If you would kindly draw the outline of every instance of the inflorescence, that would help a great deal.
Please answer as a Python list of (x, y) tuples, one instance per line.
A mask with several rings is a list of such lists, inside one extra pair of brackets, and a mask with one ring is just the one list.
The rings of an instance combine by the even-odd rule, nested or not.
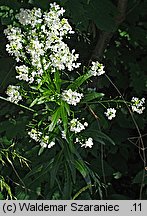
[[(9, 54), (14, 57), (18, 65), (15, 67), (16, 71), (16, 77), (19, 81), (23, 81), (29, 85), (38, 85), (40, 84), (45, 73), (49, 73), (52, 75), (58, 71), (59, 73), (63, 71), (72, 71), (80, 67), (81, 63), (77, 62), (80, 55), (76, 53), (75, 49), (70, 50), (64, 39), (69, 37), (70, 34), (75, 34), (67, 19), (63, 17), (65, 10), (55, 3), (51, 3), (49, 11), (43, 12), (40, 8), (26, 9), (21, 8), (15, 16), (15, 21), (4, 30), (4, 32), (7, 38), (8, 42), (6, 49)], [(69, 105), (76, 106), (80, 103), (82, 98), (84, 98), (84, 94), (72, 89), (62, 89), (62, 93), (58, 93), (59, 98)], [(40, 132), (33, 128), (28, 134), (35, 141), (40, 143), (41, 147), (46, 148), (50, 148), (55, 145), (55, 141), (49, 141), (49, 136)], [(11, 102), (16, 104), (23, 100), (23, 96), (21, 96), (21, 85), (19, 86), (9, 85), (6, 91), (7, 99)], [(87, 122), (82, 123), (78, 118), (74, 118), (68, 123), (69, 131), (75, 134), (79, 133), (89, 127)], [(87, 74), (89, 77), (94, 76), (99, 76), (105, 73), (103, 64), (97, 62), (92, 62)], [(145, 100), (145, 98), (140, 99), (136, 97), (133, 97), (130, 104), (133, 112), (137, 112), (139, 114), (143, 113)], [(75, 142), (80, 144), (81, 147), (90, 148), (93, 146), (93, 139), (90, 137), (86, 139), (80, 139), (77, 137)], [(116, 115), (116, 108), (108, 108), (104, 113), (109, 120), (112, 120)], [(67, 138), (64, 130), (61, 130), (61, 136), (64, 140)], [(55, 98), (53, 94), (51, 98)]]

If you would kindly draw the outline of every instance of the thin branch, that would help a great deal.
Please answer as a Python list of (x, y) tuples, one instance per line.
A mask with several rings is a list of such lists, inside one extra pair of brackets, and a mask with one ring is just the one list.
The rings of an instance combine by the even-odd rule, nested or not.
[(93, 51), (92, 55), (91, 60), (100, 60), (100, 59), (102, 56), (106, 47), (113, 35), (114, 34), (110, 32), (106, 32), (102, 31), (103, 32), (100, 32), (98, 40), (94, 50)]
[[(139, 197), (140, 201), (142, 198), (142, 194), (144, 186), (145, 173), (147, 168), (146, 161), (145, 147), (144, 144), (143, 140), (142, 135), (139, 128), (137, 123), (134, 117), (132, 112), (129, 107), (123, 96), (117, 87), (105, 73), (105, 75), (106, 77), (114, 87), (119, 94), (122, 98), (123, 99), (126, 106), (129, 112), (133, 122), (139, 135), (138, 140), (139, 144), (138, 145), (139, 150), (139, 154), (143, 162), (144, 167), (143, 171), (141, 184), (140, 188)], [(141, 151), (142, 149), (142, 153), (141, 155)]]
[(128, 0), (119, 0), (118, 3), (117, 9), (118, 9), (119, 14), (116, 18), (116, 24), (117, 26), (122, 23), (125, 19), (126, 15), (126, 12)]
[[(99, 60), (102, 56), (104, 52), (115, 31), (113, 32), (109, 32), (101, 31), (101, 32), (97, 41), (97, 43), (94, 50), (93, 51), (91, 58), (91, 60)], [(118, 11), (118, 15), (116, 16), (115, 23), (115, 29), (118, 29), (118, 26), (124, 21), (126, 16), (126, 12), (128, 0), (118, 0), (118, 4), (117, 7)]]
[(18, 106), (29, 111), (34, 112), (36, 111), (32, 109), (21, 104), (14, 103), (5, 98), (1, 96), (0, 95), (0, 99), (13, 104), (14, 105)]

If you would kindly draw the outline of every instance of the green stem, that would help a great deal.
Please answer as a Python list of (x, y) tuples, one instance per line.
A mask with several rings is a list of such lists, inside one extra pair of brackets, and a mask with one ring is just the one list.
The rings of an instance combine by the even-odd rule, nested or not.
[(128, 103), (126, 104), (131, 104), (131, 102), (129, 102), (122, 100), (117, 100), (111, 99), (113, 100), (106, 100), (100, 101), (86, 102), (81, 102), (82, 105), (82, 103), (91, 104), (100, 104), (104, 106), (103, 103), (111, 103), (109, 102), (118, 103), (126, 103), (124, 104)]
[(10, 101), (5, 98), (0, 96), (0, 99), (5, 101), (8, 102), (9, 102), (16, 105), (17, 106), (21, 107), (32, 112), (34, 112), (36, 111), (32, 109), (21, 104), (17, 104)]

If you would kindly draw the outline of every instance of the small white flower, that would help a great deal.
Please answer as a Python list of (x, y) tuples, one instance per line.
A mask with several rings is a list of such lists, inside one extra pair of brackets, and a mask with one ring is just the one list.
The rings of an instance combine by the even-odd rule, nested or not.
[(47, 148), (49, 139), (49, 136), (45, 135), (47, 136), (42, 136), (40, 140), (39, 140), (41, 147), (46, 148)]
[(78, 104), (83, 96), (83, 93), (79, 93), (75, 91), (73, 91), (70, 89), (68, 90), (64, 90), (62, 94), (62, 99), (68, 103), (69, 104), (76, 106), (77, 104), (77, 102)]
[(63, 41), (59, 40), (57, 43), (50, 47), (52, 51), (52, 54), (50, 55), (51, 63), (52, 66), (59, 69), (60, 70), (64, 70), (66, 68), (70, 71), (71, 71), (75, 68), (78, 68), (80, 65), (80, 63), (76, 63), (77, 60), (79, 56), (78, 54), (75, 54), (75, 50), (73, 50), (70, 52), (69, 48)]
[(82, 147), (88, 148), (92, 148), (94, 143), (93, 144), (93, 140), (90, 136), (88, 139), (83, 139), (76, 137), (75, 143), (79, 143), (81, 146)]
[(40, 144), (41, 147), (43, 148), (47, 148), (47, 144), (45, 142), (41, 141)]
[(19, 60), (21, 59), (25, 59), (25, 56), (22, 50), (23, 46), (22, 42), (24, 41), (22, 32), (20, 28), (18, 27), (13, 27), (12, 25), (8, 25), (7, 29), (4, 30), (4, 34), (5, 34), (9, 42), (10, 43), (6, 45), (6, 50), (10, 55), (15, 56), (17, 62), (21, 61)]
[(54, 146), (55, 144), (54, 140), (53, 142), (52, 140), (48, 145), (47, 147), (50, 148)]
[(88, 88), (86, 89), (90, 92), (96, 92), (96, 88)]
[(49, 137), (50, 136), (46, 135), (42, 137), (40, 141), (40, 143), (41, 147), (46, 148), (50, 148), (54, 146), (55, 144), (54, 140), (53, 142), (52, 140), (49, 144)]
[(93, 140), (90, 136), (86, 141), (85, 139), (85, 143), (81, 144), (81, 148), (82, 147), (88, 148), (86, 147), (91, 148), (92, 148), (93, 144)]
[(76, 143), (80, 142), (79, 141), (79, 138), (77, 136), (75, 142)]
[(39, 143), (41, 144), (39, 145), (43, 148), (50, 148), (54, 146), (55, 144), (54, 140), (53, 142), (52, 140), (49, 144), (49, 136), (47, 135), (43, 136), (42, 132), (39, 132), (39, 131), (35, 129), (31, 129), (30, 133), (29, 131), (28, 134), (28, 135), (34, 140)]
[(31, 24), (31, 11), (29, 9), (25, 9), (21, 8), (20, 11), (16, 16), (16, 17), (18, 20), (22, 25), (26, 25)]
[(83, 125), (78, 119), (77, 117), (75, 120), (75, 118), (71, 120), (70, 123), (70, 131), (77, 133), (81, 132), (81, 131), (86, 129), (84, 128), (88, 126), (88, 124), (86, 121)]
[(61, 131), (61, 137), (64, 139), (66, 139), (66, 135), (65, 131)]
[(144, 109), (146, 108), (142, 105), (145, 103), (145, 98), (140, 99), (136, 97), (133, 97), (131, 101), (132, 105), (131, 104), (132, 110), (133, 112), (137, 112), (138, 114), (142, 114)]
[(86, 122), (84, 122), (84, 126), (87, 127), (88, 125), (88, 123)]
[(38, 131), (35, 129), (31, 129), (30, 133), (29, 131), (28, 134), (31, 138), (37, 142), (39, 142), (40, 138), (42, 134), (42, 133)]
[(92, 67), (91, 65), (89, 73), (94, 76), (99, 76), (105, 73), (103, 64), (102, 64), (97, 61), (96, 62), (92, 62)]
[(10, 97), (7, 97), (8, 100), (12, 102), (17, 104), (21, 99), (22, 101), (22, 96), (21, 96), (19, 91), (20, 87), (21, 86), (17, 86), (9, 85), (7, 89), (6, 94)]
[(112, 117), (113, 119), (116, 115), (116, 110), (113, 108), (108, 108), (106, 112), (103, 113), (109, 118), (107, 119), (112, 120)]
[(25, 9), (21, 8), (18, 14), (16, 14), (16, 20), (17, 18), (20, 23), (21, 24), (25, 26), (26, 25), (32, 25), (30, 26), (35, 27), (36, 25), (41, 23), (42, 21), (41, 16), (42, 18), (42, 13), (40, 8), (36, 9), (36, 8), (31, 9), (33, 10)]
[(28, 72), (28, 67), (24, 65), (20, 65), (22, 66), (16, 66), (16, 72), (20, 75), (16, 76), (17, 79), (26, 81), (27, 83), (29, 81)]

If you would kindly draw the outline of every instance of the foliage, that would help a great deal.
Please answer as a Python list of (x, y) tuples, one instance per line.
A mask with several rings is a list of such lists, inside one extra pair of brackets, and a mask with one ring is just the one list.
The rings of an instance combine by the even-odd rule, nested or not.
[[(137, 199), (140, 192), (140, 198), (145, 199), (147, 196), (146, 181), (145, 160), (146, 148), (145, 144), (146, 138), (145, 130), (146, 122), (146, 108), (142, 116), (131, 112), (131, 99), (134, 95), (139, 98), (144, 97), (146, 93), (147, 83), (146, 84), (147, 77), (145, 73), (146, 59), (146, 28), (145, 13), (147, 5), (145, 1), (129, 1), (126, 16), (126, 20), (118, 27), (115, 20), (119, 13), (117, 10), (117, 1), (106, 0), (102, 2), (97, 0), (88, 0), (75, 1), (65, 0), (57, 2), (62, 4), (66, 10), (66, 16), (70, 17), (70, 22), (75, 26), (76, 36), (71, 36), (71, 39), (66, 38), (64, 41), (72, 47), (76, 47), (80, 54), (80, 60), (85, 63), (87, 67), (80, 66), (76, 73), (58, 69), (53, 73), (49, 69), (43, 77), (41, 84), (28, 84), (15, 78), (16, 73), (15, 69), (17, 64), (14, 59), (7, 55), (5, 49), (6, 41), (3, 34), (4, 26), (12, 22), (11, 14), (5, 17), (3, 12), (8, 8), (3, 8), (1, 15), (1, 39), (3, 42), (0, 47), (1, 83), (0, 116), (1, 120), (0, 127), (0, 132), (1, 136), (0, 141), (0, 186), (1, 190), (0, 197), (2, 199), (77, 199)], [(92, 67), (90, 57), (100, 33), (105, 31), (114, 35), (111, 40), (105, 51), (103, 61), (105, 62), (106, 76), (98, 77), (89, 75), (89, 71)], [(8, 6), (14, 10), (22, 7), (31, 9), (35, 6), (45, 10), (49, 8), (48, 0), (38, 1), (39, 0), (23, 1), (16, 0), (14, 1), (1, 1), (0, 5), (4, 5)], [(19, 82), (21, 89), (21, 94), (25, 99), (25, 103), (21, 103), (13, 104), (8, 101), (4, 101), (6, 88), (9, 84), (18, 85)], [(31, 142), (27, 132), (33, 129), (42, 133), (42, 138), (49, 134), (47, 145), (54, 141), (56, 145), (49, 149), (44, 148), (31, 139)], [(59, 96), (64, 90), (70, 90), (85, 94), (77, 106), (73, 106)], [(74, 118), (83, 119), (88, 123), (88, 127), (78, 134), (71, 132), (69, 123)], [(92, 136), (94, 144), (92, 148), (80, 148), (84, 143), (75, 143), (76, 138), (81, 139), (87, 139)], [(108, 120), (104, 113), (109, 107), (114, 107), (117, 111), (116, 117), (113, 121)], [(63, 137), (61, 131), (65, 131), (66, 141)], [(95, 91), (86, 89), (95, 87)], [(55, 98), (51, 97), (54, 93)]]

